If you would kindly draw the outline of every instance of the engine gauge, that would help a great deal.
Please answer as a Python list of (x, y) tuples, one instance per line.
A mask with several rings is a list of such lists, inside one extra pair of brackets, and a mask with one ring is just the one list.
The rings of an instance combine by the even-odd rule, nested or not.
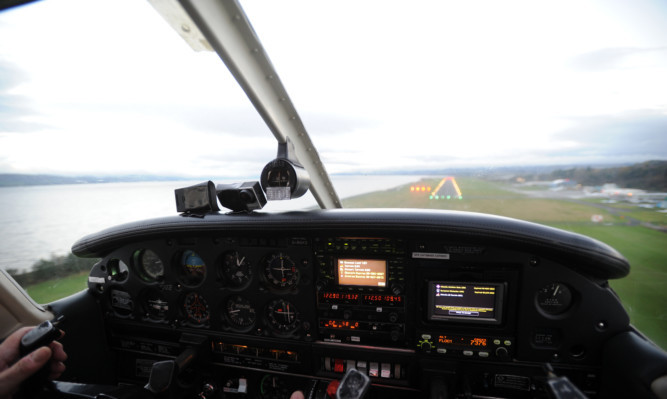
[(248, 329), (253, 326), (256, 320), (256, 312), (250, 300), (239, 295), (228, 298), (225, 307), (225, 315), (230, 324), (234, 327), (244, 329)]
[(208, 322), (210, 318), (210, 311), (207, 302), (204, 297), (195, 292), (190, 292), (184, 297), (183, 307), (187, 320), (193, 324), (199, 326)]
[(133, 257), (133, 263), (138, 273), (144, 281), (160, 281), (163, 279), (165, 272), (165, 268), (163, 262), (156, 253), (149, 249), (142, 249), (134, 252)]
[(179, 261), (179, 275), (182, 282), (187, 285), (194, 286), (200, 284), (204, 279), (206, 275), (206, 265), (202, 258), (195, 252), (191, 250), (186, 250), (181, 253)]
[(282, 253), (274, 253), (264, 258), (263, 262), (264, 268), (263, 276), (267, 284), (271, 287), (282, 290), (291, 289), (296, 287), (299, 281), (299, 272), (294, 261), (289, 256)]
[(230, 251), (223, 254), (222, 272), (223, 276), (229, 283), (231, 285), (238, 288), (246, 286), (252, 280), (252, 271), (250, 263), (245, 256), (236, 251)]
[(571, 305), (573, 301), (573, 297), (571, 289), (566, 285), (562, 283), (552, 283), (545, 286), (538, 291), (536, 295), (536, 299), (537, 307), (542, 311), (550, 315), (556, 315), (564, 313)]
[(299, 321), (299, 313), (295, 306), (290, 302), (283, 299), (276, 299), (269, 303), (267, 307), (266, 316), (270, 326), (274, 330), (280, 333), (288, 333), (293, 331), (297, 328)]

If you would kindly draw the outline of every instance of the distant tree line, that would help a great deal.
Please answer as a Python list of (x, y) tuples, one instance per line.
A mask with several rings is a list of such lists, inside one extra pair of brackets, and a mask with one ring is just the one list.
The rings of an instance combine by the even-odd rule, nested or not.
[(70, 253), (70, 254), (63, 256), (52, 255), (49, 259), (41, 259), (34, 264), (30, 271), (22, 273), (17, 269), (5, 269), (20, 285), (25, 286), (34, 284), (54, 279), (66, 277), (70, 275), (85, 271), (90, 271), (92, 267), (99, 259), (93, 258), (80, 258)]
[(608, 168), (593, 168), (589, 167), (583, 168), (562, 169), (556, 170), (548, 174), (540, 175), (540, 180), (571, 179), (580, 184), (587, 186), (599, 186), (609, 183), (615, 183), (620, 187), (642, 189), (650, 191), (667, 192), (667, 161), (649, 161), (629, 166)]

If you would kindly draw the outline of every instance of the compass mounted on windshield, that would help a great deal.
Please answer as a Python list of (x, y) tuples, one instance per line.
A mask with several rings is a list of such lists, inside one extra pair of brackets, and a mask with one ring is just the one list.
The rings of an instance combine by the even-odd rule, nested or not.
[(278, 144), (278, 152), (277, 157), (266, 165), (262, 171), (260, 181), (265, 194), (268, 201), (282, 200), (288, 200), (303, 196), (310, 187), (310, 178), (305, 168), (301, 165), (296, 157), (294, 147), (288, 136), (285, 142)]

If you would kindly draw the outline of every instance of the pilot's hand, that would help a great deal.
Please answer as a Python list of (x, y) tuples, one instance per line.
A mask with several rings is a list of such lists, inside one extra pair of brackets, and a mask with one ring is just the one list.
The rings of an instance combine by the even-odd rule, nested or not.
[(291, 394), (290, 399), (305, 399), (304, 393), (300, 391), (296, 391)]
[(47, 346), (40, 347), (22, 358), (20, 358), (19, 349), (21, 338), (34, 327), (24, 327), (11, 334), (0, 346), (0, 399), (11, 398), (14, 393), (19, 389), (21, 383), (40, 369), (50, 360), (50, 368), (49, 379), (57, 379), (65, 370), (65, 366), (63, 362), (68, 358), (61, 343), (54, 341)]

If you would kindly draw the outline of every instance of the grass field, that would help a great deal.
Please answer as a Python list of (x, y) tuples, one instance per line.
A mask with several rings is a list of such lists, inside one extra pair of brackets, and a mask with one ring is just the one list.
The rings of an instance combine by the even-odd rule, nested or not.
[(611, 280), (610, 284), (620, 297), (631, 318), (632, 323), (663, 348), (667, 349), (667, 289), (667, 268), (665, 264), (667, 249), (667, 234), (641, 226), (569, 225), (554, 224), (553, 226), (569, 230), (595, 238), (612, 246), (624, 255), (629, 261), (631, 265), (630, 275), (623, 279)]
[[(410, 184), (401, 186), (394, 189), (361, 195), (342, 200), (344, 207), (359, 208), (366, 208), (370, 207), (383, 208), (387, 207), (408, 208), (443, 209), (485, 213), (500, 215), (541, 223), (570, 222), (589, 222), (592, 214), (602, 214), (606, 222), (616, 222), (620, 221), (618, 217), (601, 209), (595, 209), (588, 205), (559, 200), (535, 198), (504, 188), (501, 184), (472, 178), (459, 178), (457, 182), (463, 194), (463, 199), (442, 199), (438, 200), (430, 199), (428, 193), (414, 193), (409, 190)], [(435, 187), (439, 180), (424, 180), (423, 184)]]
[[(630, 315), (631, 322), (663, 348), (667, 349), (667, 259), (667, 234), (641, 226), (630, 226), (625, 223), (628, 216), (645, 221), (653, 221), (664, 224), (660, 219), (663, 214), (653, 215), (640, 208), (623, 204), (615, 204), (613, 214), (594, 206), (595, 202), (590, 205), (561, 200), (533, 198), (513, 191), (503, 184), (472, 178), (461, 178), (457, 180), (464, 199), (430, 200), (428, 194), (410, 192), (409, 184), (392, 189), (344, 199), (343, 206), (352, 208), (367, 207), (419, 208), (444, 209), (489, 213), (541, 223), (591, 236), (615, 248), (629, 260), (632, 267), (630, 275), (623, 279), (610, 281), (611, 285), (619, 295)], [(47, 303), (86, 288), (86, 274), (78, 274), (71, 277), (47, 282), (27, 287), (28, 292), (38, 303)], [(593, 214), (603, 214), (605, 224), (595, 224), (590, 221)], [(435, 187), (440, 179), (433, 179), (420, 182)]]
[(49, 303), (53, 301), (70, 295), (87, 288), (87, 282), (88, 272), (82, 272), (63, 278), (51, 280), (25, 287), (28, 294), (38, 303), (42, 304)]

